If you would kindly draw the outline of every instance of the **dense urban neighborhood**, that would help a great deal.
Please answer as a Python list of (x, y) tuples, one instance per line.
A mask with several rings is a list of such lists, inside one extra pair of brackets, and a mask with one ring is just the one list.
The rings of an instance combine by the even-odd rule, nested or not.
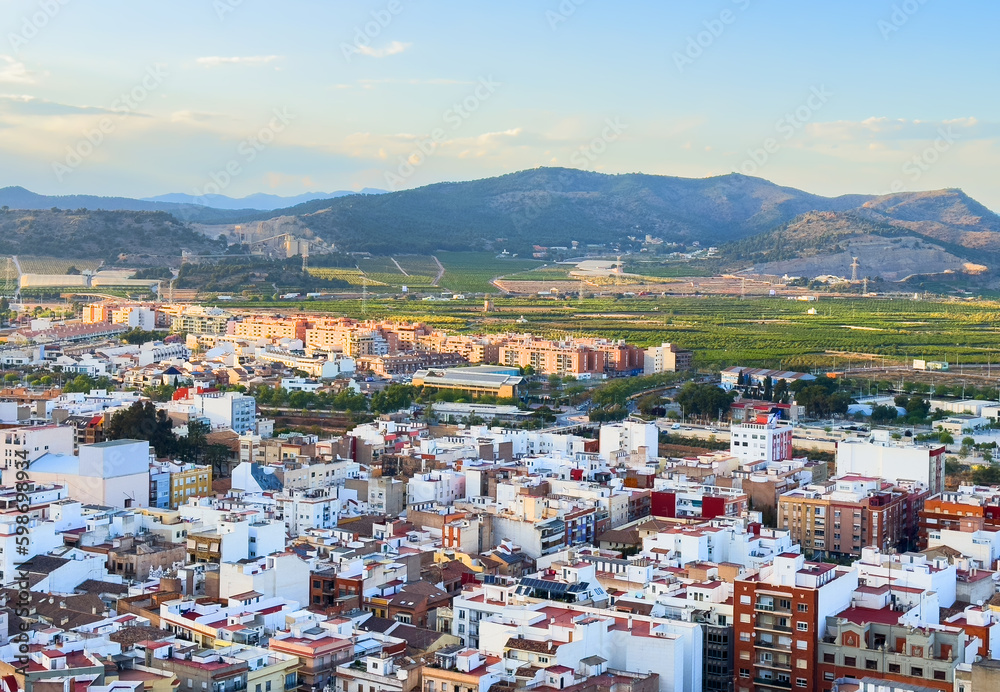
[(5, 594), (0, 616), (0, 690), (53, 691), (514, 692), (518, 690), (609, 692), (908, 690), (993, 690), (1000, 667), (1000, 486), (988, 481), (999, 402), (920, 390), (919, 385), (862, 398), (840, 372), (802, 372), (733, 366), (712, 373), (696, 369), (696, 354), (674, 343), (642, 348), (622, 341), (574, 337), (552, 340), (525, 333), (464, 333), (412, 322), (219, 309), (186, 304), (98, 301), (74, 318), (25, 316), (10, 327), (0, 360), (6, 374), (0, 397), (0, 574)]

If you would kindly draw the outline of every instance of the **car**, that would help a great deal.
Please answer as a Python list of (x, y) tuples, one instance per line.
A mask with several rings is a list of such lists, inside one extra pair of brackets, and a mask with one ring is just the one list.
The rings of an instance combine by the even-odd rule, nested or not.
[(672, 430), (679, 430), (681, 427), (679, 423), (674, 423), (671, 427)]

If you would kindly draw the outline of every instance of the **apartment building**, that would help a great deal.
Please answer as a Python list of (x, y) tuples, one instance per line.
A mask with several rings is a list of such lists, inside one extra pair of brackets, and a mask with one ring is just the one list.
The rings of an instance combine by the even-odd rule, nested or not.
[(840, 442), (837, 449), (837, 476), (852, 474), (897, 481), (904, 480), (918, 481), (927, 487), (932, 496), (944, 491), (944, 470), (946, 447), (940, 444), (916, 443), (912, 438), (892, 439), (888, 430), (876, 430), (868, 440), (847, 439)]
[(745, 462), (761, 461), (768, 463), (788, 460), (792, 459), (792, 427), (778, 427), (776, 415), (758, 416), (754, 421), (731, 426), (730, 433), (730, 453)]
[(586, 378), (602, 375), (605, 371), (605, 354), (590, 347), (570, 342), (552, 342), (527, 338), (520, 341), (514, 341), (500, 345), (498, 356), (499, 363), (508, 366), (522, 368), (532, 367), (536, 374), (581, 377)]
[(817, 644), (817, 666), (818, 688), (822, 692), (833, 692), (836, 680), (843, 677), (876, 679), (905, 686), (909, 689), (950, 692), (955, 689), (956, 669), (961, 663), (970, 663), (976, 649), (971, 649), (968, 634), (960, 628), (948, 625), (908, 626), (900, 624), (900, 612), (891, 608), (876, 609), (853, 608), (829, 618), (828, 630)]
[(918, 542), (921, 549), (928, 548), (928, 535), (930, 531), (943, 530), (958, 530), (964, 518), (982, 518), (984, 528), (1000, 529), (1000, 486), (974, 486), (962, 485), (955, 491), (947, 491), (928, 498), (919, 512), (919, 535)]
[[(824, 556), (860, 556), (863, 549), (870, 546), (885, 552), (896, 550), (906, 551), (915, 545), (917, 527), (910, 512), (910, 492), (882, 479), (848, 475), (833, 480), (830, 484), (822, 486), (813, 485), (795, 489), (780, 495), (778, 510), (778, 527), (790, 532), (792, 539), (812, 554)], [(926, 496), (926, 489), (919, 486), (911, 489), (919, 496)]]
[(650, 375), (665, 372), (677, 372), (691, 369), (693, 361), (693, 352), (681, 349), (675, 344), (669, 343), (664, 343), (660, 346), (647, 348), (644, 355), (643, 368), (644, 375)]
[(3, 470), (15, 468), (15, 461), (31, 462), (46, 454), (73, 455), (75, 445), (75, 430), (73, 426), (63, 425), (45, 425), (10, 428), (0, 432), (0, 462)]
[(313, 324), (310, 320), (304, 317), (286, 318), (254, 315), (234, 323), (231, 333), (232, 336), (254, 340), (277, 340), (284, 339), (306, 341), (306, 330)]
[(823, 563), (807, 562), (801, 554), (784, 553), (754, 575), (736, 580), (734, 593), (735, 675), (736, 692), (741, 692), (796, 689), (811, 692), (826, 690), (816, 666), (818, 644), (827, 634), (827, 617), (849, 608), (854, 590), (858, 587), (857, 571)]
[(170, 329), (175, 333), (223, 335), (227, 333), (227, 326), (233, 318), (232, 314), (217, 308), (207, 308), (199, 306), (188, 306), (181, 313), (171, 318)]

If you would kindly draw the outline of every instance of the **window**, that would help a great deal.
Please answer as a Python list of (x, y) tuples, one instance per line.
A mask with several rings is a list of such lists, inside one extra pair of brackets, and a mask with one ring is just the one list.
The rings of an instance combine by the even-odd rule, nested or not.
[(824, 653), (823, 656), (823, 662), (826, 663), (835, 663), (835, 655), (831, 653)]
[(791, 601), (786, 599), (780, 599), (778, 604), (780, 608), (787, 610), (791, 610)]
[(740, 668), (740, 677), (743, 678), (749, 678), (749, 669), (744, 668)]
[(802, 613), (808, 612), (808, 604), (803, 603), (799, 603), (798, 605), (797, 603), (797, 611), (801, 613)]
[(844, 657), (844, 667), (856, 667), (857, 665), (855, 657)]
[(806, 622), (798, 622), (796, 625), (796, 629), (803, 632), (808, 631), (808, 623)]
[(946, 680), (946, 672), (941, 670), (934, 670), (933, 673), (933, 678), (936, 680)]
[(743, 623), (750, 623), (750, 615), (745, 613), (740, 615), (740, 622)]
[(797, 678), (796, 681), (796, 685), (799, 687), (807, 687), (807, 680), (803, 678)]
[(910, 672), (911, 677), (923, 677), (923, 671), (921, 667), (911, 667)]
[(873, 659), (866, 659), (865, 666), (866, 670), (877, 670), (877, 661)]
[(740, 597), (740, 601), (741, 605), (748, 605), (751, 603), (751, 599), (749, 595), (744, 595)]
[(824, 675), (824, 680), (831, 681), (835, 680), (834, 679), (834, 673), (832, 672), (825, 672)]
[(888, 665), (888, 672), (893, 673), (900, 673), (900, 664), (890, 663)]
[(741, 632), (740, 635), (740, 641), (746, 642), (750, 642), (751, 636), (749, 632)]

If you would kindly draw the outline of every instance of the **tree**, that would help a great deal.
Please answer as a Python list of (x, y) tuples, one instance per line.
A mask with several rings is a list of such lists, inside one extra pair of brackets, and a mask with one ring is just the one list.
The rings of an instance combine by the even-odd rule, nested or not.
[[(105, 435), (109, 440), (128, 439), (148, 440), (159, 458), (172, 455), (178, 446), (176, 436), (172, 430), (172, 423), (163, 410), (157, 410), (152, 402), (134, 402), (129, 408), (114, 413), (105, 426)], [(191, 423), (189, 427), (198, 423)]]
[(894, 406), (882, 405), (873, 406), (871, 417), (872, 421), (876, 423), (887, 423), (896, 419), (898, 415), (898, 411)]
[(381, 391), (373, 395), (371, 399), (370, 405), (372, 412), (381, 414), (393, 412), (408, 408), (412, 405), (416, 391), (412, 385), (390, 384)]
[(788, 403), (789, 395), (789, 391), (787, 381), (781, 378), (774, 386), (774, 392), (773, 390), (772, 400), (779, 403)]
[(955, 443), (954, 437), (950, 433), (946, 432), (941, 432), (938, 439), (941, 444), (947, 445), (951, 445)]
[(728, 411), (736, 392), (725, 391), (713, 384), (697, 384), (688, 382), (681, 390), (676, 397), (677, 403), (681, 405), (686, 415), (703, 415), (714, 416), (718, 414), (719, 410)]
[(763, 397), (765, 400), (772, 401), (773, 399), (773, 382), (772, 378), (769, 374), (764, 381), (764, 386)]

